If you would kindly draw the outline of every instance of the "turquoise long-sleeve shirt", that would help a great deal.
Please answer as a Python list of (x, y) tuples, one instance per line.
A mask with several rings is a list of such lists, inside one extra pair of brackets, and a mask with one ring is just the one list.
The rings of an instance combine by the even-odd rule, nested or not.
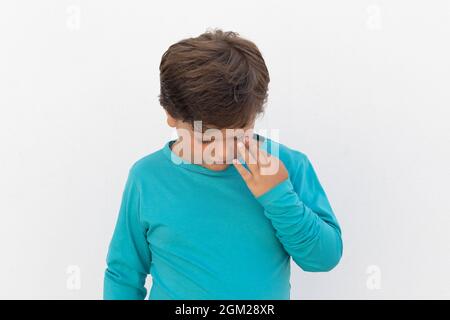
[(147, 275), (151, 274), (153, 282), (148, 299), (290, 299), (290, 258), (305, 271), (319, 272), (328, 271), (335, 267), (340, 260), (343, 250), (340, 227), (325, 193), (307, 156), (266, 138), (262, 148), (274, 155), (274, 149), (287, 168), (290, 177), (256, 199), (252, 194), (233, 165), (228, 166), (225, 170), (215, 171), (196, 164), (184, 162), (173, 153), (170, 147), (174, 140), (167, 142), (163, 148), (137, 161), (130, 170), (124, 191), (116, 225), (109, 247), (104, 282), (104, 299), (145, 299), (147, 291), (144, 286)]

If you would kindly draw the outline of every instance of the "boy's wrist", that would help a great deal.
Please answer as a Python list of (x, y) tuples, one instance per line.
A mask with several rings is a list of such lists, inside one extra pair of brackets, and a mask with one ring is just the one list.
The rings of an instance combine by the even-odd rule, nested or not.
[(254, 198), (264, 207), (268, 206), (272, 203), (283, 197), (284, 195), (293, 191), (294, 189), (292, 183), (289, 178), (287, 178), (272, 188), (261, 195)]

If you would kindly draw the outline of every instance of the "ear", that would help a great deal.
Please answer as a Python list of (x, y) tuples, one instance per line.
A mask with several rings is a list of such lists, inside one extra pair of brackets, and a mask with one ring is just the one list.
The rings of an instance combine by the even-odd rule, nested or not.
[(165, 111), (166, 113), (167, 119), (167, 123), (170, 127), (175, 128), (177, 127), (177, 120), (170, 115), (167, 111)]

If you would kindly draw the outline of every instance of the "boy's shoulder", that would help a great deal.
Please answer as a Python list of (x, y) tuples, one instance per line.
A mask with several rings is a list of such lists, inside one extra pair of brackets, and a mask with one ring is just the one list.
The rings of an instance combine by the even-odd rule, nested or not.
[(163, 152), (163, 148), (158, 150), (139, 158), (133, 163), (130, 169), (130, 174), (131, 174), (137, 177), (142, 176), (148, 175), (148, 174), (160, 172), (162, 168), (165, 164), (165, 156)]
[(267, 150), (271, 154), (279, 158), (284, 164), (286, 168), (289, 173), (290, 178), (296, 190), (301, 190), (298, 192), (307, 192), (307, 189), (302, 190), (304, 183), (308, 180), (312, 181), (316, 179), (316, 175), (312, 165), (307, 155), (299, 150), (296, 150), (281, 143), (267, 138)]
[(280, 142), (271, 139), (266, 137), (262, 137), (263, 139), (263, 148), (270, 154), (280, 159), (291, 173), (297, 170), (305, 165), (309, 162), (308, 156), (304, 153), (298, 150), (292, 148)]

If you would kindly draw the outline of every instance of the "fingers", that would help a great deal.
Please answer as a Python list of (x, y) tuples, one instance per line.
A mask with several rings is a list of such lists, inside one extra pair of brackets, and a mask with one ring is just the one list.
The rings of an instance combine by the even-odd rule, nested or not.
[(258, 163), (260, 167), (265, 167), (270, 165), (270, 156), (266, 151), (259, 147), (257, 150), (258, 158)]
[(250, 142), (249, 148), (254, 157), (257, 158), (257, 163), (259, 168), (258, 175), (273, 175), (277, 173), (280, 166), (280, 162), (278, 158), (274, 156), (259, 146), (257, 141), (253, 139), (254, 143), (252, 148), (252, 143)]
[(265, 175), (276, 175), (281, 165), (281, 161), (277, 157), (270, 154), (266, 151), (261, 149), (259, 151), (261, 165), (260, 163), (260, 174), (264, 176)]
[(252, 155), (248, 148), (241, 142), (238, 142), (237, 146), (239, 155), (243, 158), (249, 169), (252, 174), (256, 175), (260, 172), (257, 171), (259, 170), (256, 158)]
[(244, 181), (249, 181), (252, 177), (251, 173), (248, 171), (247, 170), (237, 159), (233, 159), (233, 164), (239, 173), (242, 177)]
[(259, 167), (266, 166), (270, 165), (270, 158), (269, 160), (270, 155), (261, 148), (261, 142), (253, 138), (245, 137), (247, 138), (245, 141), (246, 145), (247, 145), (250, 152), (256, 160)]
[(251, 155), (255, 161), (256, 164), (260, 163), (259, 162), (258, 151), (259, 147), (258, 145), (258, 141), (252, 138), (248, 137), (246, 137), (245, 141), (245, 145), (246, 145)]

